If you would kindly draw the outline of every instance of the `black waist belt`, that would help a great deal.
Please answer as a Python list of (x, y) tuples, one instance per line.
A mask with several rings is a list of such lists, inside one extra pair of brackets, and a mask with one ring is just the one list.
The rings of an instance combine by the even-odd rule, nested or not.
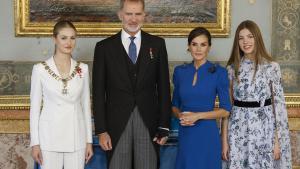
[[(249, 108), (253, 107), (251, 108), (256, 107), (261, 107), (260, 104), (261, 106), (261, 102), (257, 102), (253, 101), (255, 102), (242, 101), (234, 100), (234, 106), (241, 107), (251, 107)], [(268, 106), (272, 104), (272, 102), (271, 98), (267, 99), (266, 98), (264, 105), (264, 106)]]

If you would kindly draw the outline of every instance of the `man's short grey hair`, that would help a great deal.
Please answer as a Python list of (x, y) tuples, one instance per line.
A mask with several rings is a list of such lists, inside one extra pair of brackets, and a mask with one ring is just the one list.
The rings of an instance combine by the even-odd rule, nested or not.
[(145, 9), (145, 1), (143, 0), (120, 0), (120, 9), (123, 9), (124, 7), (124, 3), (127, 1), (133, 2), (137, 2), (138, 4), (138, 2), (142, 3), (143, 9)]

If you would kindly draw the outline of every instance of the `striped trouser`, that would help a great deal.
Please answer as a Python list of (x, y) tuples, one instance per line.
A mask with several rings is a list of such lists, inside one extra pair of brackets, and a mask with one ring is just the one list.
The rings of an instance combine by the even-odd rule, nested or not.
[(134, 169), (157, 169), (157, 159), (155, 150), (150, 136), (148, 130), (143, 121), (141, 117), (137, 107), (135, 107), (121, 136), (117, 144), (110, 162), (109, 169), (132, 169), (134, 164)]

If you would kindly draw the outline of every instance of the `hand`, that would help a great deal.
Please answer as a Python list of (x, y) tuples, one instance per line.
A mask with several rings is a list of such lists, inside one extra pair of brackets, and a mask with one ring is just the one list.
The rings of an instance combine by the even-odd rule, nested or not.
[(180, 124), (183, 126), (191, 126), (195, 125), (195, 123), (198, 119), (199, 121), (199, 113), (187, 112), (183, 112), (180, 114), (182, 114), (179, 119), (180, 120)]
[(154, 140), (157, 144), (162, 145), (163, 145), (167, 142), (168, 138), (166, 135), (165, 137), (163, 137), (159, 139), (156, 137), (154, 137), (153, 142)]
[(106, 132), (102, 133), (99, 135), (99, 143), (101, 147), (104, 151), (107, 151), (112, 149), (112, 146), (111, 139), (108, 133)]
[(274, 150), (273, 156), (274, 154), (274, 159), (277, 160), (279, 160), (281, 155), (280, 150), (280, 146), (278, 141), (275, 141), (274, 149), (273, 152)]
[(91, 143), (87, 143), (86, 147), (85, 156), (85, 164), (87, 164), (92, 157), (93, 155), (93, 151), (92, 144)]
[(36, 145), (32, 147), (32, 151), (31, 154), (35, 162), (36, 162), (40, 165), (44, 164), (43, 163), (42, 153), (39, 145)]
[[(176, 118), (180, 119), (181, 118), (183, 113), (179, 112), (176, 112), (175, 115)], [(179, 111), (179, 110), (178, 109), (178, 111)]]
[(164, 145), (168, 139), (169, 134), (169, 130), (164, 128), (159, 127), (157, 130), (154, 138), (153, 141), (160, 145)]
[(222, 159), (228, 161), (229, 159), (229, 145), (227, 141), (222, 141)]

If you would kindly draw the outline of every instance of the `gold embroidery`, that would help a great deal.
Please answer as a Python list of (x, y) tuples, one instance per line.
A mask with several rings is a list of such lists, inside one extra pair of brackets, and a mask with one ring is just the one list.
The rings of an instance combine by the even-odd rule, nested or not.
[(194, 76), (192, 86), (195, 86), (197, 82), (197, 78), (198, 74), (197, 76), (197, 71), (196, 69)]
[(69, 81), (76, 75), (77, 71), (78, 70), (80, 69), (79, 64), (80, 66), (80, 62), (77, 62), (77, 63), (74, 70), (72, 71), (71, 75), (70, 75), (66, 78), (62, 78), (56, 74), (55, 73), (54, 71), (50, 69), (50, 68), (46, 63), (44, 60), (43, 62), (41, 62), (44, 66), (45, 69), (50, 75), (51, 76), (55, 79), (59, 81), (62, 81), (63, 85), (62, 94), (66, 95), (68, 94), (68, 90), (67, 87), (68, 81)]

